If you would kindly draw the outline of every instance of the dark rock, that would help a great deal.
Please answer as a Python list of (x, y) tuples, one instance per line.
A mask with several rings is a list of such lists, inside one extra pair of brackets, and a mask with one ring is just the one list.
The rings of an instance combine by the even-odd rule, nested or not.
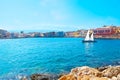
[(101, 67), (95, 68), (101, 72), (105, 70), (106, 69), (110, 68), (110, 66), (103, 66)]
[(34, 74), (30, 76), (31, 80), (58, 80), (59, 76), (59, 75), (46, 74)]

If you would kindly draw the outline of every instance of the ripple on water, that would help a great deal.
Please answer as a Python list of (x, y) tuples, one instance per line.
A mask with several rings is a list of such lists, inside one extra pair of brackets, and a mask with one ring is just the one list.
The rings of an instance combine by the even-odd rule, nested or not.
[(0, 75), (7, 74), (8, 77), (16, 75), (16, 74), (27, 75), (34, 73), (60, 73), (65, 71), (69, 71), (73, 68), (79, 66), (89, 66), (93, 67), (112, 64), (120, 64), (120, 48), (118, 44), (120, 44), (120, 41), (118, 40), (96, 40), (98, 41), (97, 43), (87, 44), (80, 42), (83, 40), (80, 38), (29, 38), (27, 39), (19, 39), (13, 40), (15, 39), (7, 40), (0, 40), (0, 49), (1, 47), (0, 54)]

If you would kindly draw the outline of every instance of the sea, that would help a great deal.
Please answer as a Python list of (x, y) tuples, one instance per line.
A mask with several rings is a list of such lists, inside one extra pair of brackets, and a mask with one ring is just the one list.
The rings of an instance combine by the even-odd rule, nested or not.
[(47, 73), (57, 74), (70, 72), (71, 69), (77, 67), (84, 66), (97, 67), (109, 65), (119, 65), (120, 63), (120, 40), (118, 39), (96, 39), (97, 42), (93, 43), (82, 43), (83, 38), (23, 38), (19, 39), (0, 39), (0, 79), (5, 78), (14, 77), (17, 75), (29, 75), (37, 73), (42, 73), (40, 74)]

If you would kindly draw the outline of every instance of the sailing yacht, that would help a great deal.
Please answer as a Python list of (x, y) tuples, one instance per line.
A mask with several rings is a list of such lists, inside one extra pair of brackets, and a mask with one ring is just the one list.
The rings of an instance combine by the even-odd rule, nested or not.
[(96, 42), (94, 39), (93, 32), (89, 32), (91, 31), (89, 29), (85, 38), (82, 42)]

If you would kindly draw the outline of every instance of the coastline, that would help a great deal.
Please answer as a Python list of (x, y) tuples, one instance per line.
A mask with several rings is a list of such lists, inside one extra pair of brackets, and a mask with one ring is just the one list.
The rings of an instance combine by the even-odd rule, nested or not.
[(105, 39), (114, 40), (117, 39), (115, 40), (120, 40), (120, 38), (94, 38), (97, 39)]
[[(34, 38), (83, 38), (84, 39), (86, 37), (19, 37), (17, 38), (0, 38), (0, 40), (7, 39), (21, 39)], [(120, 37), (94, 37), (94, 39), (108, 39), (113, 40), (117, 39), (120, 40)]]
[(87, 66), (77, 67), (73, 69), (72, 69), (70, 73), (66, 75), (64, 75), (57, 80), (120, 80), (120, 65), (117, 66), (107, 66), (96, 68), (92, 68)]
[(120, 80), (120, 65), (112, 65), (114, 66), (109, 65), (107, 66), (105, 66), (93, 68), (88, 66), (82, 66), (71, 69), (72, 70), (68, 73), (56, 74), (46, 74), (48, 73), (44, 74), (38, 73), (32, 74), (29, 76), (22, 75), (22, 76), (19, 75), (14, 78), (11, 79), (14, 80)]
[(29, 78), (24, 76), (25, 77), (19, 77), (20, 80), (30, 80), (28, 79), (33, 80), (120, 80), (120, 65), (116, 65), (118, 66), (107, 66), (95, 68), (90, 67), (86, 66), (78, 67), (71, 69), (71, 72), (67, 74), (63, 73), (64, 74), (43, 74), (35, 73), (37, 74), (32, 74)]

